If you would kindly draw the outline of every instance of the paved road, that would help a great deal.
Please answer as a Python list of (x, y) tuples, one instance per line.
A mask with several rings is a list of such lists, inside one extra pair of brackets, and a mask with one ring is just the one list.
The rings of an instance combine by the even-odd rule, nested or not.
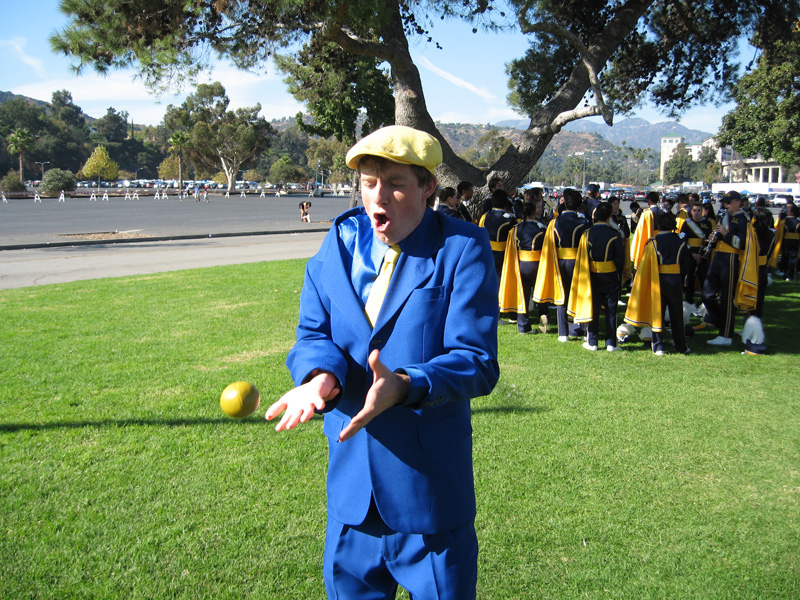
[[(210, 195), (207, 203), (197, 202), (190, 198), (179, 201), (175, 195), (166, 200), (155, 200), (152, 196), (133, 201), (114, 196), (107, 202), (93, 202), (86, 198), (67, 199), (64, 203), (46, 197), (40, 204), (30, 200), (10, 199), (7, 204), (0, 204), (0, 250), (20, 245), (27, 246), (38, 243), (52, 244), (91, 239), (93, 235), (118, 233), (122, 236), (154, 237), (253, 232), (296, 231), (325, 227), (331, 220), (349, 206), (349, 197), (310, 198), (306, 195), (293, 195), (282, 198), (250, 196), (246, 198), (235, 196), (227, 199), (220, 195)], [(298, 202), (310, 199), (312, 224), (300, 223)]]
[(7, 289), (101, 278), (154, 273), (195, 268), (294, 258), (308, 258), (318, 250), (325, 232), (224, 237), (184, 240), (168, 240), (155, 242), (123, 243), (26, 249), (0, 252), (0, 289)]
[(348, 208), (349, 198), (312, 198), (311, 224), (300, 223), (297, 203), (307, 196), (290, 196), (286, 198), (232, 198), (212, 197), (210, 202), (143, 199), (137, 202), (115, 198), (106, 203), (77, 199), (59, 203), (54, 199), (44, 199), (42, 203), (34, 203), (30, 200), (9, 200), (8, 204), (0, 204), (0, 289), (6, 289), (90, 279), (152, 273), (193, 268), (292, 258), (308, 258), (316, 252), (333, 217)]

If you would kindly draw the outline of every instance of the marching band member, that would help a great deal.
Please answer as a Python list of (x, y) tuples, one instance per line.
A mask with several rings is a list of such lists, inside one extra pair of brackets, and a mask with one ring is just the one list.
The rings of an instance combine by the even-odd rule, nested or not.
[(646, 244), (633, 286), (625, 317), (626, 322), (635, 326), (649, 326), (652, 330), (652, 350), (658, 356), (664, 355), (663, 333), (665, 308), (669, 310), (670, 323), (674, 344), (677, 351), (685, 354), (689, 353), (686, 341), (683, 319), (683, 279), (688, 271), (691, 259), (688, 246), (680, 236), (674, 232), (676, 225), (675, 214), (664, 212), (658, 216), (658, 233)]
[[(528, 314), (528, 304), (539, 269), (541, 253), (546, 230), (545, 226), (541, 221), (542, 199), (532, 202), (526, 202), (523, 206), (523, 220), (516, 225), (507, 240), (505, 258), (500, 283), (500, 311), (512, 313), (516, 310), (518, 333), (525, 334), (532, 332)], [(539, 330), (543, 333), (547, 333), (548, 321), (548, 303), (537, 303), (539, 323)]]
[[(578, 190), (568, 189), (564, 191), (564, 209), (548, 226), (544, 241), (540, 264), (533, 293), (534, 301), (557, 304), (558, 342), (567, 342), (570, 336), (567, 308), (580, 235), (589, 228), (588, 222), (577, 211), (583, 200)], [(580, 335), (576, 327), (573, 331), (573, 337)]]
[(608, 202), (601, 202), (594, 210), (594, 225), (582, 235), (574, 272), (567, 311), (577, 323), (587, 323), (588, 336), (582, 347), (588, 350), (596, 352), (599, 333), (599, 318), (601, 310), (605, 310), (605, 323), (606, 351), (617, 351), (617, 310), (621, 286), (621, 278), (625, 262), (625, 248), (623, 240), (618, 230), (610, 224), (612, 208)]
[(685, 219), (679, 231), (689, 247), (692, 258), (692, 263), (684, 283), (684, 298), (687, 303), (694, 304), (694, 298), (696, 282), (699, 282), (701, 290), (709, 265), (708, 260), (703, 260), (701, 254), (703, 244), (713, 229), (711, 222), (702, 216), (702, 207), (700, 203), (692, 203), (689, 208), (689, 218)]
[(706, 320), (718, 327), (719, 335), (706, 343), (712, 345), (731, 346), (736, 310), (734, 303), (740, 263), (740, 256), (745, 247), (747, 231), (747, 217), (741, 209), (741, 197), (738, 192), (730, 191), (722, 199), (722, 205), (727, 212), (719, 217), (715, 230), (719, 240), (714, 247), (714, 254), (702, 290), (703, 302), (707, 310)]
[(645, 196), (648, 203), (648, 209), (643, 210), (638, 222), (631, 244), (631, 259), (634, 269), (638, 269), (638, 264), (642, 257), (645, 245), (649, 239), (655, 235), (657, 228), (656, 221), (658, 216), (663, 211), (658, 207), (659, 197), (657, 192), (651, 191)]

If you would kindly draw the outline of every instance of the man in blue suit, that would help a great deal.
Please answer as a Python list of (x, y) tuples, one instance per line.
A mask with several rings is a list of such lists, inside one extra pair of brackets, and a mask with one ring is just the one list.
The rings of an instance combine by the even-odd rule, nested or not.
[(369, 134), (347, 153), (347, 166), (359, 169), (363, 206), (339, 215), (317, 254), (307, 263), (296, 343), (286, 360), (296, 386), (266, 411), (269, 420), (284, 412), (276, 430), (290, 429), (324, 412), (323, 430), (329, 442), (328, 520), (323, 571), (329, 598), (394, 598), (399, 583), (416, 599), (475, 599), (478, 545), (474, 527), (475, 508), (469, 399), (490, 393), (499, 378), (497, 358), (497, 283), (490, 243), (484, 230), (428, 210), (426, 200), (436, 189), (434, 170), (442, 158), (439, 142), (427, 133), (395, 125)]

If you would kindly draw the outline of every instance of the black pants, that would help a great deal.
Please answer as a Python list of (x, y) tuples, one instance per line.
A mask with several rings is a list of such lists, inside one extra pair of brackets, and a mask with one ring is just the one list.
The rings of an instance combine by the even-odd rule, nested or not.
[[(687, 349), (683, 315), (683, 291), (680, 275), (674, 274), (660, 274), (660, 278), (662, 313), (662, 321), (665, 313), (665, 309), (669, 309), (670, 325), (674, 344), (677, 351), (684, 354)], [(653, 351), (663, 351), (663, 332), (653, 331), (652, 346)]]
[(708, 261), (702, 259), (698, 261), (693, 259), (693, 263), (687, 275), (684, 285), (684, 297), (685, 301), (691, 304), (694, 304), (694, 298), (696, 287), (696, 282), (699, 281), (701, 291), (709, 268)]
[(800, 248), (800, 243), (796, 240), (784, 240), (782, 252), (786, 257), (786, 260), (784, 273), (787, 280), (793, 280), (795, 277), (797, 269), (798, 255), (798, 251)]
[(717, 251), (714, 256), (704, 283), (702, 292), (703, 302), (707, 309), (708, 313), (706, 320), (718, 327), (720, 336), (732, 338), (734, 330), (734, 321), (736, 314), (736, 309), (734, 305), (735, 291), (739, 269), (739, 258), (738, 254), (722, 252)]
[[(539, 267), (539, 261), (519, 261), (521, 280), (526, 309), (530, 300), (533, 287), (534, 287)], [(517, 318), (517, 325), (519, 333), (527, 333), (531, 328), (527, 310), (523, 313), (518, 313)], [(549, 303), (537, 303), (537, 316), (547, 315)]]
[(567, 308), (576, 259), (559, 259), (558, 261), (563, 287), (564, 285), (564, 304), (557, 307), (557, 315), (558, 333), (559, 337), (565, 336), (569, 336), (569, 325), (568, 321)]
[(592, 313), (592, 320), (588, 325), (588, 343), (596, 347), (599, 334), (600, 311), (604, 311), (605, 336), (606, 346), (617, 346), (616, 334), (617, 326), (617, 311), (620, 293), (620, 278), (618, 273), (591, 273), (592, 298), (593, 302)]

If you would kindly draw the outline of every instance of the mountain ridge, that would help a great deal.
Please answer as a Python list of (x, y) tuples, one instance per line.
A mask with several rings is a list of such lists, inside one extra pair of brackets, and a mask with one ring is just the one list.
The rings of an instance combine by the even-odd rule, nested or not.
[[(612, 128), (605, 124), (585, 119), (574, 121), (566, 125), (562, 131), (577, 133), (586, 133), (599, 136), (615, 145), (621, 145), (624, 141), (628, 147), (660, 149), (660, 141), (662, 137), (677, 136), (684, 137), (687, 144), (698, 144), (715, 134), (688, 128), (675, 121), (663, 121), (656, 123), (651, 123), (644, 119), (633, 117), (620, 120)], [(522, 119), (518, 120), (506, 120), (496, 123), (497, 128), (527, 129), (530, 120)]]

